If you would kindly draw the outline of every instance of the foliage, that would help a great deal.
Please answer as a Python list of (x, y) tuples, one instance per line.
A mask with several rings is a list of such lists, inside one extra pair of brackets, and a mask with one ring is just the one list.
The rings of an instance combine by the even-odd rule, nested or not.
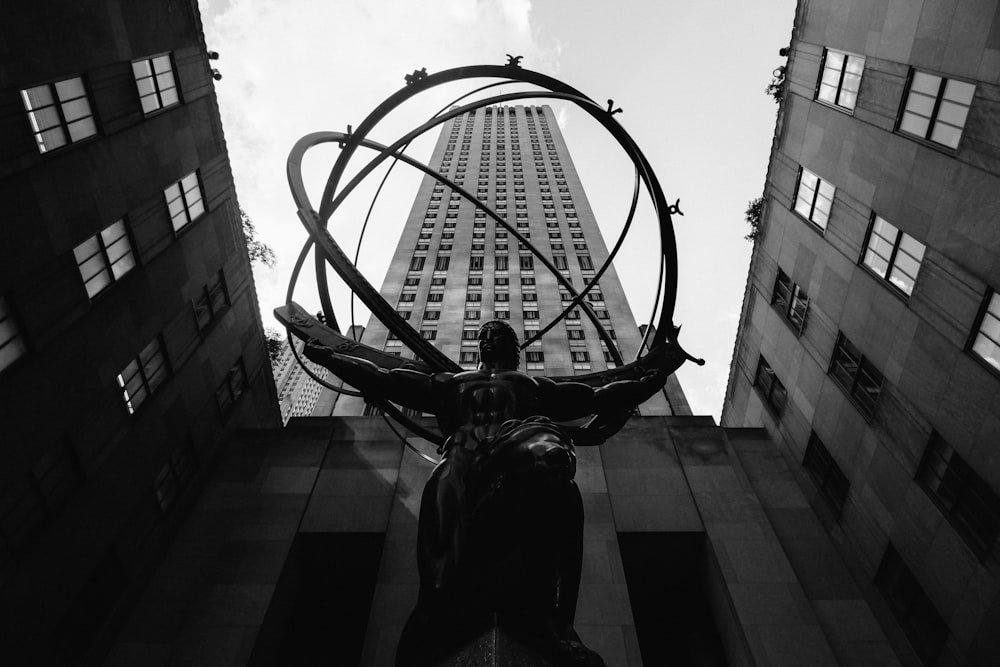
[(252, 263), (259, 262), (269, 268), (274, 268), (276, 257), (274, 250), (269, 246), (258, 238), (256, 229), (252, 221), (246, 212), (241, 207), (240, 214), (244, 234), (246, 238), (249, 256)]
[(266, 346), (271, 363), (273, 364), (278, 360), (285, 345), (285, 341), (281, 332), (268, 326), (265, 331)]
[(757, 198), (749, 201), (745, 213), (745, 220), (750, 225), (751, 231), (744, 238), (750, 241), (755, 241), (760, 237), (761, 231), (761, 218), (764, 200), (761, 196)]
[(775, 69), (772, 74), (772, 82), (766, 87), (765, 92), (773, 98), (776, 103), (780, 104), (783, 98), (786, 68), (782, 66)]

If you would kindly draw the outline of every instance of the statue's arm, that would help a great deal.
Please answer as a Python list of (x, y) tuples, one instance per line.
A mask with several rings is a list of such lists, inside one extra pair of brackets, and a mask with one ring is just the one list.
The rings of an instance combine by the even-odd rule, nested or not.
[(366, 398), (385, 399), (397, 404), (433, 413), (437, 413), (436, 396), (437, 383), (435, 376), (409, 369), (385, 369), (365, 359), (341, 354), (314, 340), (307, 342), (304, 352), (307, 358), (327, 368), (346, 383), (359, 390)]
[(664, 386), (669, 375), (665, 369), (656, 369), (649, 372), (638, 380), (621, 380), (596, 388), (581, 383), (571, 382), (556, 382), (544, 377), (536, 378), (540, 386), (544, 414), (555, 420), (567, 420), (589, 415), (603, 413), (626, 412), (636, 407), (652, 396)]

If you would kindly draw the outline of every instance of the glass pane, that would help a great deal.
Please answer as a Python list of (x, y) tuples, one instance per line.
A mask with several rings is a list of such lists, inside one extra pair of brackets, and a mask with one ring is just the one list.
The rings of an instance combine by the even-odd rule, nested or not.
[(55, 86), (57, 94), (61, 102), (85, 96), (85, 90), (81, 78), (77, 77), (55, 83)]
[(995, 342), (1000, 343), (1000, 319), (986, 312), (979, 330), (979, 335), (985, 335)]
[(96, 236), (88, 239), (74, 248), (74, 254), (78, 264), (81, 265), (100, 253), (100, 246)]
[(26, 348), (22, 338), (16, 337), (3, 344), (0, 348), (0, 371), (3, 370), (26, 352)]
[(911, 91), (918, 91), (926, 94), (932, 97), (936, 97), (940, 87), (941, 77), (918, 71), (916, 71), (911, 82)]
[(888, 267), (888, 261), (877, 255), (872, 250), (868, 250), (865, 255), (864, 259), (864, 263), (882, 278), (885, 278)]
[(973, 99), (975, 91), (975, 85), (957, 80), (949, 79), (946, 84), (943, 99), (956, 102), (962, 105), (969, 106)]
[(65, 119), (69, 122), (91, 115), (89, 104), (86, 98), (80, 98), (63, 104), (62, 108)]
[(72, 141), (77, 141), (96, 134), (96, 126), (92, 117), (87, 117), (78, 121), (69, 124), (68, 129)]
[(168, 209), (172, 218), (176, 216), (184, 211), (184, 207), (183, 202), (179, 197), (168, 202)]
[(130, 250), (119, 259), (113, 260), (111, 268), (115, 279), (119, 279), (135, 267), (135, 261), (134, 256)]
[(841, 94), (838, 104), (846, 109), (854, 109), (857, 96), (856, 92), (844, 90)]
[(61, 121), (58, 113), (55, 107), (47, 107), (34, 111), (29, 114), (33, 127), (37, 131), (43, 131), (60, 125)]
[(97, 275), (105, 271), (107, 267), (103, 255), (99, 253), (97, 253), (78, 265), (82, 277), (84, 282), (88, 282)]
[(900, 130), (920, 137), (925, 137), (929, 126), (929, 119), (924, 117), (913, 114), (908, 111), (904, 113), (900, 126)]
[(925, 250), (925, 246), (911, 236), (904, 233), (902, 236), (900, 244), (900, 248), (915, 259), (918, 262), (922, 261)]
[(979, 335), (976, 340), (973, 346), (973, 351), (977, 354), (993, 367), (1000, 371), (1000, 346), (994, 343), (984, 336)]
[(932, 132), (930, 139), (935, 142), (953, 148), (957, 148), (961, 137), (961, 130), (955, 128), (949, 125), (942, 123), (936, 123)]
[(62, 127), (56, 127), (36, 135), (36, 140), (39, 146), (39, 150), (43, 153), (60, 147), (67, 144), (66, 134)]
[(864, 58), (856, 56), (847, 56), (847, 73), (851, 75), (856, 75), (859, 80), (863, 71), (865, 60)]
[(160, 90), (165, 90), (175, 88), (174, 78), (172, 72), (166, 72), (166, 73), (157, 75), (156, 78), (157, 85)]
[(51, 87), (48, 85), (43, 85), (21, 91), (22, 93), (22, 100), (27, 111), (54, 104)]
[(184, 177), (181, 181), (181, 185), (186, 193), (190, 192), (198, 187), (198, 181), (196, 172), (192, 172), (192, 173)]
[(154, 93), (141, 98), (141, 103), (144, 114), (149, 114), (159, 109), (160, 107), (159, 101), (156, 94)]
[(860, 86), (861, 77), (857, 74), (845, 74), (843, 81), (842, 88), (843, 91), (848, 91), (856, 94)]
[(157, 57), (152, 60), (154, 71), (159, 73), (172, 71), (169, 54)]
[(148, 60), (144, 60), (132, 63), (133, 74), (137, 80), (143, 77), (148, 77), (152, 75), (152, 71)]
[(108, 287), (112, 281), (109, 273), (102, 264), (100, 272), (93, 276), (85, 282), (85, 286), (88, 296), (92, 298)]
[(964, 125), (969, 109), (969, 107), (956, 104), (948, 101), (943, 101), (940, 105), (936, 119), (936, 122), (943, 122), (961, 129)]
[(175, 87), (161, 92), (161, 98), (163, 106), (169, 106), (175, 104), (179, 102), (179, 98)]
[(925, 117), (930, 117), (933, 111), (935, 98), (930, 96), (924, 95), (920, 93), (911, 92), (906, 105), (906, 111)]
[(204, 213), (205, 209), (203, 204), (200, 199), (199, 200), (190, 205), (188, 209), (190, 217), (192, 220), (197, 218)]
[(139, 95), (143, 97), (151, 94), (155, 92), (155, 87), (152, 78), (145, 78), (137, 80), (137, 87)]
[(826, 59), (825, 64), (826, 68), (834, 69), (839, 73), (843, 68), (845, 55), (836, 51), (828, 50), (826, 54)]

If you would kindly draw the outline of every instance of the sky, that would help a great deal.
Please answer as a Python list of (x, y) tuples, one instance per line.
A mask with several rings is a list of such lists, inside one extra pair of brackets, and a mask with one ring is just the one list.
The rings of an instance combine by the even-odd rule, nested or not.
[[(795, 0), (763, 0), (751, 3), (722, 0), (492, 0), (339, 0), (200, 0), (207, 45), (221, 56), (213, 64), (224, 77), (215, 84), (239, 200), (278, 259), (275, 268), (255, 267), (255, 280), (265, 326), (278, 328), (271, 311), (284, 302), (291, 270), (307, 236), (297, 217), (285, 175), (285, 160), (294, 143), (307, 133), (355, 127), (382, 101), (404, 85), (404, 75), (426, 66), (428, 73), (471, 64), (504, 64), (507, 54), (523, 55), (522, 66), (559, 78), (602, 104), (609, 98), (624, 112), (615, 116), (646, 155), (670, 203), (679, 198), (683, 216), (673, 216), (678, 250), (678, 292), (673, 321), (683, 326), (679, 342), (706, 365), (686, 364), (676, 373), (695, 414), (720, 416), (752, 249), (743, 213), (749, 200), (761, 196), (778, 107), (764, 92), (773, 70), (785, 61), (777, 52), (790, 41)], [(633, 171), (623, 154), (585, 113), (565, 104), (550, 101), (609, 248), (620, 231), (632, 196)], [(357, 266), (379, 288), (421, 177), (401, 164), (394, 171), (373, 213)], [(648, 321), (655, 297), (657, 235), (650, 205), (642, 203), (629, 238), (615, 264), (638, 323)], [(370, 138), (387, 145), (421, 123), (451, 99), (475, 87), (466, 83), (425, 96), (390, 116)], [(331, 220), (330, 233), (350, 255), (354, 252), (363, 219), (382, 172), (375, 173)], [(339, 149), (332, 146), (309, 151), (302, 170), (315, 209)], [(314, 278), (307, 271), (298, 284), (294, 299), (311, 311), (319, 310)], [(331, 282), (335, 312), (342, 326), (349, 322), (349, 290), (335, 278)], [(433, 130), (407, 152), (426, 162), (438, 132)], [(365, 325), (368, 315), (359, 305), (355, 321)]]

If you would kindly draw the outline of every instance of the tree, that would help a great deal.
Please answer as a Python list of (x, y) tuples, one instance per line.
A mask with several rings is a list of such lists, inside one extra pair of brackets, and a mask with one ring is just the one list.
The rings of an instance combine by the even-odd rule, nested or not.
[(756, 241), (759, 237), (761, 233), (760, 225), (763, 206), (764, 201), (763, 198), (757, 198), (749, 201), (745, 214), (745, 220), (751, 226), (751, 231), (744, 238), (750, 241)]
[(244, 234), (246, 238), (249, 256), (251, 263), (258, 262), (270, 268), (274, 267), (276, 260), (276, 256), (274, 250), (258, 238), (256, 229), (252, 221), (246, 212), (240, 207), (240, 215)]
[(285, 345), (285, 341), (280, 331), (267, 327), (265, 331), (266, 346), (271, 363), (273, 364), (277, 361), (281, 354)]

